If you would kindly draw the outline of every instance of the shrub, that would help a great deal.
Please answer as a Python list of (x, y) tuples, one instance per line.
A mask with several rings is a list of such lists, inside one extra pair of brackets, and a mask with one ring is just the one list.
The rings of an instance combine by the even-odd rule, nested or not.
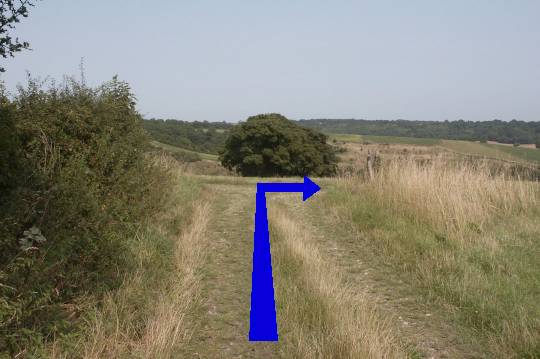
[(1, 141), (0, 170), (0, 350), (12, 355), (70, 328), (78, 314), (77, 303), (83, 295), (99, 295), (100, 291), (116, 285), (122, 274), (123, 239), (136, 228), (137, 221), (158, 204), (160, 199), (155, 181), (164, 179), (149, 163), (145, 157), (147, 139), (141, 125), (141, 118), (135, 109), (135, 100), (127, 84), (114, 79), (95, 89), (69, 79), (60, 85), (48, 85), (29, 79), (28, 86), (18, 88), (18, 93), (11, 101), (3, 94), (0, 106)]
[(0, 204), (6, 200), (2, 197), (13, 189), (24, 169), (24, 159), (20, 142), (17, 136), (13, 135), (16, 131), (13, 119), (13, 107), (5, 94), (5, 91), (0, 82)]
[(244, 176), (302, 176), (306, 175), (325, 176), (336, 174), (336, 156), (331, 146), (326, 143), (327, 136), (318, 132), (298, 126), (280, 114), (265, 114), (251, 117), (245, 122), (234, 127), (226, 141), (224, 150), (220, 156), (222, 164), (230, 170), (234, 169)]

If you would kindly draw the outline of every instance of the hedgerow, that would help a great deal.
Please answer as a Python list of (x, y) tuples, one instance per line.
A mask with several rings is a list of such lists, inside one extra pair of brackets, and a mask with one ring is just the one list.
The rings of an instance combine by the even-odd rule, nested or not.
[(129, 266), (129, 259), (124, 256), (126, 239), (135, 232), (140, 222), (156, 209), (165, 193), (166, 174), (151, 164), (146, 151), (149, 142), (141, 124), (142, 120), (135, 107), (135, 99), (128, 85), (116, 78), (94, 89), (69, 78), (60, 84), (29, 79), (27, 85), (19, 87), (15, 96), (10, 96), (0, 87), (0, 353), (14, 355), (72, 330), (88, 298), (99, 298), (100, 294), (118, 285)]

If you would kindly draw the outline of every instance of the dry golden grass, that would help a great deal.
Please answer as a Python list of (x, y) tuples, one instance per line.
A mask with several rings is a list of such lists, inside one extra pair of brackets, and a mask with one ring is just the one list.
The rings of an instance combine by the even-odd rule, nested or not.
[(172, 171), (170, 172), (178, 177), (182, 172), (180, 167), (178, 161), (173, 158), (170, 154), (164, 153), (160, 153), (156, 154), (152, 154), (150, 158), (153, 164), (168, 171)]
[(456, 238), (465, 239), (464, 234), (469, 230), (484, 229), (485, 225), (498, 216), (514, 215), (535, 208), (539, 205), (539, 187), (538, 183), (507, 178), (503, 175), (492, 175), (488, 163), (479, 163), (472, 166), (469, 161), (451, 165), (438, 156), (431, 161), (421, 164), (411, 159), (390, 161), (383, 166), (368, 188), (374, 194), (376, 199), (395, 209), (413, 217), (420, 221), (425, 221), (441, 231), (456, 234)]
[[(373, 300), (347, 287), (341, 279), (341, 275), (337, 268), (323, 258), (315, 245), (310, 242), (310, 234), (305, 231), (284, 212), (272, 209), (270, 217), (272, 226), (275, 231), (273, 249), (276, 266), (281, 275), (276, 284), (276, 293), (278, 297), (281, 332), (287, 332), (283, 337), (284, 358), (400, 358), (407, 357), (388, 324), (389, 318), (382, 319), (373, 308)], [(293, 278), (289, 277), (291, 272), (295, 273)]]
[(336, 188), (325, 198), (328, 207), (335, 207), (336, 217), (342, 224), (354, 223), (368, 243), (386, 261), (393, 263), (405, 273), (419, 289), (438, 302), (447, 304), (454, 309), (457, 318), (468, 327), (473, 328), (493, 357), (516, 358), (538, 356), (540, 338), (537, 300), (534, 293), (538, 293), (538, 248), (540, 189), (540, 183), (507, 177), (499, 171), (494, 175), (490, 163), (481, 161), (457, 163), (453, 158), (450, 162), (435, 155), (431, 161), (420, 162), (412, 159), (397, 159), (386, 161), (372, 182), (353, 176), (344, 177), (336, 180)]
[(186, 319), (191, 310), (199, 299), (200, 291), (200, 276), (198, 270), (204, 262), (206, 245), (205, 240), (205, 232), (208, 221), (209, 205), (199, 203), (196, 207), (191, 226), (185, 231), (177, 242), (175, 250), (175, 260), (176, 272), (171, 274), (171, 285), (165, 293), (155, 301), (155, 311), (147, 324), (146, 329), (138, 346), (138, 350), (145, 358), (172, 358), (176, 348), (189, 341), (193, 329)]
[[(148, 312), (143, 324), (139, 323), (135, 326), (130, 325), (131, 315), (126, 316), (126, 311), (134, 310), (132, 300), (137, 291), (144, 285), (140, 279), (141, 275), (136, 274), (122, 289), (119, 295), (107, 297), (102, 309), (91, 324), (89, 340), (84, 344), (84, 358), (120, 358), (132, 355), (145, 358), (169, 358), (174, 357), (175, 352), (189, 341), (194, 328), (188, 319), (189, 314), (200, 299), (200, 278), (198, 271), (204, 261), (206, 244), (205, 239), (205, 232), (208, 221), (209, 206), (205, 203), (198, 203), (195, 207), (190, 227), (180, 235), (175, 244), (174, 261), (174, 270), (166, 280), (168, 284), (152, 298), (152, 310)], [(116, 323), (114, 330), (110, 330), (110, 322)], [(144, 257), (144, 250), (139, 254)]]
[[(204, 261), (206, 244), (205, 239), (205, 232), (208, 221), (209, 205), (200, 201), (195, 207), (191, 224), (187, 230), (183, 232), (177, 240), (174, 249), (174, 270), (166, 280), (168, 284), (160, 292), (156, 293), (151, 303), (152, 310), (148, 313), (143, 324), (137, 323), (138, 328), (130, 325), (131, 316), (126, 316), (125, 312), (136, 308), (126, 308), (132, 305), (133, 291), (138, 292), (143, 285), (140, 274), (134, 275), (131, 279), (122, 289), (119, 295), (108, 297), (92, 324), (89, 339), (84, 346), (83, 358), (119, 358), (131, 355), (147, 358), (171, 358), (178, 349), (189, 341), (193, 328), (187, 319), (190, 312), (200, 299), (200, 278), (198, 271)], [(112, 333), (110, 327), (111, 321), (116, 324)], [(139, 255), (144, 256), (144, 250)], [(146, 269), (141, 267), (141, 271)]]

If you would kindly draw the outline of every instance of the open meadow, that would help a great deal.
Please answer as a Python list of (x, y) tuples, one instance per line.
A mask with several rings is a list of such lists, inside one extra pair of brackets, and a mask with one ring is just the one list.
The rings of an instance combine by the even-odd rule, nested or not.
[(484, 143), (468, 141), (446, 140), (431, 138), (419, 138), (407, 137), (385, 136), (357, 135), (351, 134), (331, 134), (330, 139), (337, 142), (352, 143), (360, 144), (407, 145), (431, 146), (454, 152), (458, 154), (500, 160), (514, 161), (527, 164), (529, 163), (540, 164), (540, 153), (537, 149), (526, 146), (518, 146), (490, 143)]
[[(250, 358), (537, 358), (540, 352), (540, 281), (540, 241), (540, 183), (517, 175), (511, 162), (466, 157), (432, 144), (364, 144), (357, 141), (341, 143), (341, 169), (339, 177), (314, 179), (322, 190), (305, 203), (298, 194), (269, 194), (269, 216), (276, 301), (280, 343), (248, 343), (255, 188), (260, 178), (199, 174), (203, 170), (188, 171), (165, 153), (161, 157), (161, 164), (176, 175), (176, 186), (158, 220), (139, 232), (132, 248), (140, 267), (88, 318), (84, 335), (77, 340), (87, 358), (122, 357), (131, 352), (145, 357)], [(366, 174), (365, 160), (368, 152), (380, 155), (373, 179)], [(59, 340), (48, 350), (60, 358), (70, 346)], [(300, 181), (299, 177), (279, 180)]]

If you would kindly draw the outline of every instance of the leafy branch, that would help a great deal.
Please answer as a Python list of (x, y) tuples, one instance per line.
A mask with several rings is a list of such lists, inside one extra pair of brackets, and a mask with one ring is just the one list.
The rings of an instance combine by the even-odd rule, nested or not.
[[(29, 43), (25, 41), (20, 42), (18, 38), (13, 38), (10, 32), (15, 28), (15, 24), (19, 23), (21, 19), (28, 17), (29, 8), (35, 5), (29, 0), (0, 0), (0, 54), (3, 58), (14, 57), (14, 54), (25, 49), (29, 49)], [(6, 70), (2, 67), (0, 67), (0, 72), (4, 72)]]

